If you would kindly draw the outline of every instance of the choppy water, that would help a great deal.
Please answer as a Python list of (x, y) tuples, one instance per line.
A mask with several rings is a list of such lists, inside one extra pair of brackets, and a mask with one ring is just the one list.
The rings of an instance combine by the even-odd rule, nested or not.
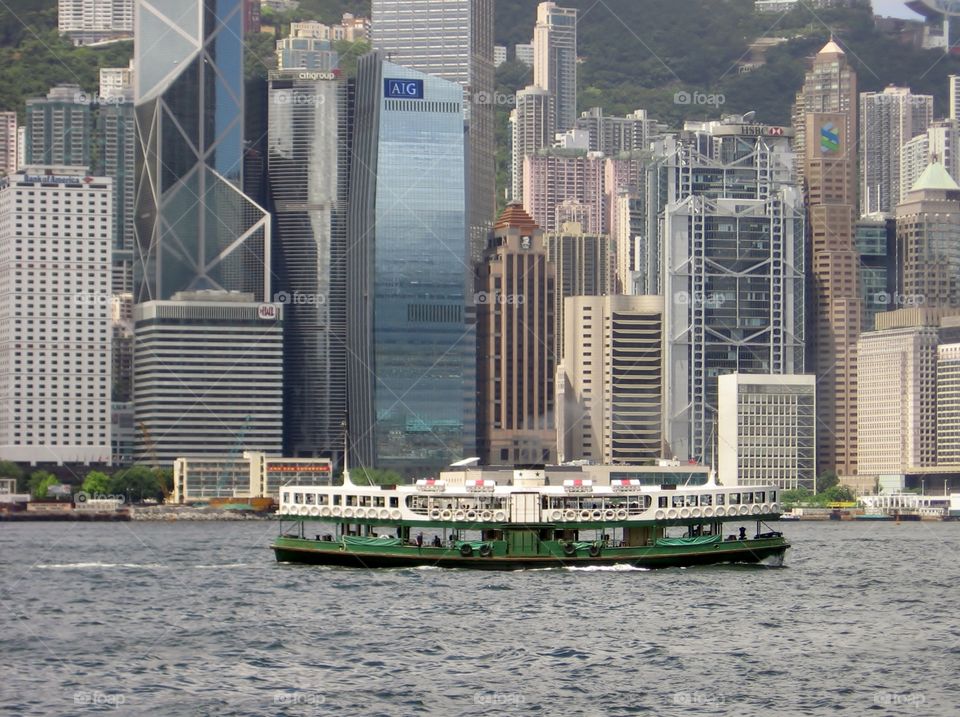
[(269, 523), (92, 524), (0, 524), (0, 710), (17, 715), (84, 714), (98, 711), (150, 715), (486, 715), (527, 714), (574, 715), (680, 714), (753, 715), (960, 715), (960, 631), (956, 608), (960, 569), (960, 524), (782, 524), (793, 543), (784, 568), (722, 567), (662, 570), (553, 570), (503, 574), (425, 569), (371, 571), (277, 565), (267, 547), (277, 528)]

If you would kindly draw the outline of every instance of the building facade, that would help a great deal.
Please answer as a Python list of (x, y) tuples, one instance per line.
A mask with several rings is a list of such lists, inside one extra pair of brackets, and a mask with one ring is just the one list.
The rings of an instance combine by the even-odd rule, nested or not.
[(0, 112), (0, 176), (11, 175), (17, 171), (19, 162), (18, 151), (18, 122), (16, 112)]
[(557, 440), (559, 461), (585, 460), (594, 463), (635, 463), (662, 457), (663, 453), (663, 298), (656, 296), (618, 296), (601, 297), (575, 296), (566, 299), (563, 361), (557, 375)]
[(143, 302), (134, 308), (134, 409), (137, 431), (134, 450), (137, 462), (170, 466), (179, 457), (239, 456), (243, 450), (255, 450), (282, 456), (283, 386), (282, 306), (258, 301), (252, 293), (202, 291), (176, 293), (171, 300)]
[(231, 290), (251, 292), (259, 302), (270, 297), (270, 213), (243, 193), (244, 97), (242, 25), (245, 0), (190, 0), (172, 6), (143, 3), (138, 7), (135, 48), (136, 146), (135, 295), (137, 302), (168, 299), (179, 291), (206, 290)]
[[(524, 157), (523, 176), (523, 208), (546, 232), (556, 232), (563, 221), (579, 220), (587, 233), (606, 233), (604, 157), (598, 153), (589, 154), (584, 150), (548, 149)], [(577, 205), (578, 214), (574, 218), (569, 212), (571, 203)], [(560, 216), (565, 202), (567, 210), (566, 216)]]
[(93, 124), (91, 105), (88, 97), (78, 85), (64, 84), (52, 88), (45, 98), (26, 99), (26, 137), (25, 154), (21, 161), (22, 165), (47, 165), (85, 167), (90, 168)]
[(352, 465), (388, 467), (420, 475), (475, 452), (476, 362), (475, 318), (471, 313), (474, 277), (467, 240), (465, 151), (462, 110), (462, 89), (458, 84), (385, 61), (382, 52), (361, 57), (358, 67), (347, 247), (348, 417)]
[(717, 479), (723, 486), (773, 484), (784, 489), (816, 489), (816, 443), (815, 392), (816, 377), (812, 375), (755, 375), (732, 373), (719, 376), (719, 419), (717, 463)]
[(554, 351), (554, 310), (557, 287), (554, 264), (549, 261), (542, 232), (517, 203), (510, 203), (495, 224), (493, 243), (487, 253), (477, 285), (482, 294), (477, 299), (477, 336), (478, 450), (482, 465), (550, 463), (556, 461), (556, 434), (554, 400), (554, 383), (557, 363)]
[(577, 115), (577, 9), (558, 7), (555, 2), (541, 2), (538, 6), (533, 42), (534, 62), (534, 84), (546, 90), (555, 98), (557, 131), (563, 132), (574, 127)]
[(465, 168), (467, 175), (468, 221), (471, 262), (479, 263), (494, 220), (496, 210), (494, 112), (494, 0), (446, 0), (440, 3), (429, 0), (372, 0), (371, 36), (373, 49), (385, 52), (385, 58), (396, 64), (458, 83), (463, 91), (464, 118), (466, 122), (468, 159)]
[(948, 343), (937, 346), (936, 383), (936, 449), (937, 463), (941, 465), (960, 465), (960, 343)]
[(333, 47), (330, 39), (320, 39), (313, 37), (302, 37), (291, 34), (291, 36), (277, 41), (276, 46), (277, 64), (278, 70), (293, 70), (297, 69), (328, 73), (338, 68), (339, 62), (339, 54)]
[(859, 268), (859, 288), (863, 310), (862, 325), (864, 331), (874, 330), (875, 318), (878, 313), (898, 308), (895, 303), (900, 300), (899, 278), (901, 266), (898, 257), (895, 223), (891, 215), (868, 215), (857, 221), (855, 227), (855, 246), (860, 259)]
[(551, 146), (556, 130), (555, 102), (553, 96), (544, 89), (531, 85), (515, 94), (515, 108), (510, 112), (511, 134), (511, 200), (523, 201), (523, 177), (524, 157)]
[(132, 38), (134, 33), (134, 0), (58, 0), (58, 26), (60, 34), (66, 36), (77, 45), (95, 44)]
[(9, 176), (0, 186), (0, 295), (6, 297), (0, 308), (0, 455), (11, 461), (69, 463), (111, 462), (111, 359), (110, 278), (112, 225), (112, 188), (110, 178), (89, 176), (83, 167), (25, 167), (23, 173)]
[(269, 96), (268, 171), (272, 201), (275, 286), (274, 300), (285, 305), (284, 358), (285, 391), (284, 400), (285, 455), (295, 456), (328, 456), (339, 460), (343, 450), (343, 426), (346, 416), (346, 281), (347, 226), (352, 138), (352, 85), (333, 77), (317, 79), (317, 72), (279, 71), (270, 73)]

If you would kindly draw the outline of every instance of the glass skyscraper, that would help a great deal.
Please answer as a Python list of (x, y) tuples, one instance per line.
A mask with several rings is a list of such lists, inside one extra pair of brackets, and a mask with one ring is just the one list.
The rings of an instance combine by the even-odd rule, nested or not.
[(475, 445), (475, 328), (466, 311), (467, 287), (472, 285), (467, 235), (462, 89), (458, 84), (385, 61), (383, 54), (374, 52), (362, 57), (358, 66), (348, 236), (348, 415), (352, 463), (392, 468), (411, 474), (425, 474), (473, 452)]
[(269, 95), (268, 170), (274, 222), (273, 235), (274, 300), (285, 305), (284, 366), (285, 386), (284, 413), (285, 455), (337, 457), (342, 454), (346, 396), (346, 234), (352, 125), (352, 84), (327, 74), (300, 70), (270, 72)]
[(138, 301), (170, 298), (177, 290), (222, 289), (252, 292), (259, 301), (270, 296), (269, 250), (270, 216), (243, 193), (244, 94), (243, 71), (243, 0), (166, 0), (162, 3), (138, 0), (135, 16), (135, 80), (137, 136), (136, 261), (135, 291)]

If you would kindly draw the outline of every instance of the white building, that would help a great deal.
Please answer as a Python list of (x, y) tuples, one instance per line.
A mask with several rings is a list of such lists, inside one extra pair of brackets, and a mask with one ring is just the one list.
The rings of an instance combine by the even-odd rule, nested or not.
[(532, 40), (530, 43), (516, 44), (515, 47), (515, 56), (516, 60), (525, 64), (529, 67), (534, 66), (534, 46)]
[(100, 68), (99, 74), (100, 78), (99, 89), (101, 100), (109, 100), (133, 102), (134, 98), (134, 69), (132, 58), (128, 67), (107, 68), (107, 67)]
[(174, 504), (222, 498), (278, 498), (280, 487), (292, 485), (330, 485), (332, 477), (332, 462), (325, 458), (291, 458), (272, 456), (256, 451), (243, 451), (242, 456), (236, 455), (202, 458), (177, 458), (174, 463), (174, 484), (172, 498)]
[(816, 471), (816, 414), (815, 409), (816, 377), (812, 375), (771, 375), (732, 373), (719, 376), (718, 480), (723, 485), (751, 485), (771, 483), (785, 489), (815, 489)]
[(554, 96), (556, 103), (557, 131), (564, 131), (573, 127), (577, 117), (577, 9), (559, 7), (553, 2), (541, 2), (538, 6), (533, 42), (534, 58), (534, 84), (545, 89)]
[(239, 456), (242, 450), (256, 450), (275, 455), (282, 454), (283, 347), (281, 305), (255, 302), (253, 293), (212, 291), (176, 292), (171, 300), (151, 301), (135, 305), (134, 374), (133, 386), (136, 435), (135, 452), (137, 459), (170, 466), (177, 457)]
[(924, 134), (919, 135), (904, 144), (900, 153), (900, 201), (904, 201), (927, 167), (936, 162), (942, 163), (948, 174), (956, 181), (960, 178), (960, 122), (952, 119), (934, 121)]
[(523, 175), (524, 157), (551, 145), (555, 134), (556, 119), (554, 98), (549, 92), (533, 84), (515, 93), (515, 107), (510, 113), (511, 135), (511, 180), (512, 184), (511, 199), (515, 201), (523, 201)]
[(68, 36), (76, 45), (86, 45), (133, 38), (134, 0), (59, 0), (58, 11), (59, 34)]
[(0, 112), (0, 176), (14, 174), (18, 168), (18, 124), (16, 112)]
[(111, 453), (111, 348), (110, 293), (113, 188), (109, 178), (88, 176), (84, 167), (28, 167), (0, 183), (0, 334), (0, 453), (6, 460), (36, 462), (109, 462)]
[(937, 347), (936, 416), (937, 464), (942, 465), (949, 464), (953, 465), (960, 464), (960, 343), (941, 344)]
[(503, 64), (507, 61), (507, 47), (499, 45), (494, 45), (494, 66), (498, 67)]

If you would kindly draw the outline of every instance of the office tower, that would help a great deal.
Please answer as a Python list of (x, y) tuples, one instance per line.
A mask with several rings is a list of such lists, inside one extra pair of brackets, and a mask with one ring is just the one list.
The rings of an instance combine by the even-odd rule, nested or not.
[(110, 418), (111, 378), (110, 280), (112, 224), (112, 190), (110, 178), (88, 176), (86, 168), (29, 166), (0, 187), (0, 296), (0, 367), (0, 452), (6, 460), (37, 462), (109, 462), (111, 453)]
[(619, 191), (612, 199), (610, 215), (611, 219), (610, 236), (613, 244), (616, 263), (614, 270), (614, 287), (611, 293), (630, 294), (655, 292), (636, 290), (643, 281), (639, 278), (646, 276), (651, 272), (647, 264), (648, 258), (647, 254), (650, 244), (647, 240), (646, 191), (644, 186), (640, 191), (633, 193), (626, 190)]
[(111, 362), (112, 386), (111, 401), (115, 403), (128, 403), (132, 401), (133, 355), (133, 298), (131, 293), (113, 294), (110, 298), (110, 310), (112, 345)]
[(474, 273), (468, 253), (462, 91), (458, 84), (385, 61), (382, 53), (373, 52), (361, 58), (358, 65), (347, 245), (348, 416), (352, 465), (387, 466), (422, 476), (465, 455), (474, 455), (476, 395), (475, 323), (465, 307), (473, 298)]
[(857, 221), (855, 227), (855, 245), (859, 258), (859, 288), (863, 309), (862, 328), (866, 331), (873, 330), (875, 318), (878, 313), (898, 308), (895, 303), (900, 297), (898, 282), (900, 264), (897, 251), (895, 222), (890, 215), (867, 215)]
[(96, 44), (105, 42), (130, 39), (134, 33), (134, 0), (58, 0), (58, 25), (60, 34), (66, 36), (76, 45)]
[(577, 9), (558, 7), (554, 2), (541, 2), (538, 6), (533, 42), (534, 50), (534, 84), (545, 89), (555, 97), (556, 104), (557, 130), (561, 132), (573, 128), (577, 115)]
[(960, 343), (948, 343), (937, 346), (936, 385), (936, 455), (938, 464), (960, 464)]
[(657, 296), (614, 296), (598, 297), (579, 296), (566, 298), (563, 361), (557, 372), (557, 425), (559, 461), (583, 460), (604, 464), (633, 464), (663, 457), (663, 363), (662, 342), (664, 298)]
[(544, 236), (549, 259), (556, 270), (555, 315), (555, 344), (551, 347), (559, 360), (564, 344), (564, 314), (565, 298), (572, 296), (603, 296), (613, 293), (613, 247), (610, 238), (605, 234), (584, 233), (582, 223), (572, 221), (562, 223), (557, 231)]
[(515, 57), (518, 62), (522, 62), (529, 67), (533, 67), (535, 54), (533, 40), (529, 43), (519, 43), (515, 45)]
[(134, 306), (134, 406), (136, 427), (135, 454), (137, 462), (169, 466), (179, 457), (240, 456), (244, 450), (256, 450), (271, 455), (282, 455), (283, 383), (282, 306), (261, 302), (251, 293), (215, 291), (176, 292), (170, 300), (149, 301)]
[(135, 297), (138, 302), (170, 298), (175, 292), (202, 289), (222, 289), (252, 292), (258, 301), (270, 296), (270, 215), (243, 192), (244, 98), (242, 24), (243, 0), (188, 0), (166, 10), (145, 1), (138, 7), (135, 50), (137, 145), (135, 275)]
[(831, 40), (817, 55), (799, 96), (803, 109), (803, 172), (805, 184), (812, 273), (811, 368), (817, 377), (818, 444), (817, 449), (818, 473), (831, 469), (841, 476), (856, 475), (857, 437), (857, 380), (856, 347), (862, 311), (857, 283), (859, 262), (854, 243), (854, 214), (856, 210), (856, 76), (841, 49)]
[(499, 218), (494, 228), (494, 239), (479, 270), (477, 308), (477, 339), (478, 451), (482, 465), (501, 463), (514, 464), (549, 463), (556, 461), (556, 434), (554, 408), (554, 389), (556, 358), (553, 350), (555, 279), (554, 266), (548, 259), (542, 232), (518, 203), (510, 203)]
[(346, 233), (352, 129), (352, 84), (336, 79), (316, 79), (314, 74), (295, 71), (276, 71), (269, 74), (268, 172), (273, 208), (274, 267), (276, 274), (274, 299), (285, 305), (284, 330), (284, 410), (285, 456), (342, 456), (346, 402)]
[(133, 66), (125, 68), (100, 68), (100, 95), (96, 115), (96, 124), (100, 148), (95, 164), (95, 172), (112, 178), (114, 187), (114, 223), (112, 291), (116, 295), (133, 293), (133, 265), (135, 234), (134, 216), (136, 201), (136, 124), (133, 101)]
[(459, 83), (463, 90), (464, 117), (467, 123), (467, 172), (468, 230), (471, 262), (478, 263), (485, 247), (496, 212), (494, 113), (494, 67), (493, 62), (494, 0), (445, 0), (439, 3), (432, 0), (372, 0), (372, 44), (374, 49), (383, 51), (390, 62)]
[(920, 307), (878, 314), (876, 330), (861, 333), (858, 343), (858, 476), (875, 477), (886, 474), (904, 474), (909, 468), (935, 465), (937, 461), (937, 437), (936, 428), (937, 406), (937, 356), (939, 312)]
[(78, 85), (64, 84), (52, 88), (45, 98), (26, 99), (26, 141), (25, 154), (20, 163), (24, 166), (31, 165), (70, 166), (90, 168), (92, 140), (92, 113), (89, 98)]
[(717, 436), (717, 376), (730, 372), (780, 375), (804, 372), (804, 226), (801, 195), (793, 180), (789, 128), (753, 125), (733, 117), (720, 122), (687, 123), (684, 133), (658, 143), (658, 163), (647, 191), (658, 234), (653, 255), (644, 252), (648, 265), (659, 272), (659, 282), (665, 301), (666, 442), (675, 458), (711, 463)]
[(595, 107), (582, 113), (574, 124), (575, 128), (587, 131), (589, 139), (588, 146), (589, 151), (598, 151), (610, 156), (615, 156), (623, 152), (648, 149), (650, 141), (665, 134), (666, 126), (648, 117), (646, 110), (639, 109), (623, 117), (604, 115), (602, 108)]
[(816, 377), (812, 375), (759, 375), (731, 373), (719, 376), (719, 418), (717, 464), (717, 481), (726, 486), (772, 484), (784, 489), (805, 489), (814, 491), (816, 482), (815, 463), (816, 424), (815, 411)]
[(515, 98), (515, 108), (510, 112), (511, 134), (511, 177), (512, 187), (511, 198), (515, 201), (523, 201), (523, 168), (525, 156), (552, 145), (556, 129), (555, 104), (553, 96), (544, 89), (531, 85), (517, 92)]
[(574, 150), (548, 149), (525, 157), (523, 172), (523, 209), (547, 232), (556, 231), (560, 224), (557, 210), (562, 203), (572, 201), (582, 205), (586, 215), (581, 221), (587, 233), (605, 233), (604, 182), (604, 158), (598, 154), (589, 154), (584, 151)]
[(942, 164), (938, 162), (928, 166), (901, 204), (896, 207), (896, 230), (898, 250), (902, 260), (902, 301), (918, 306), (929, 307), (960, 307), (960, 187), (947, 173)]
[[(331, 72), (338, 68), (339, 62), (339, 54), (334, 50), (330, 39), (313, 37), (316, 31), (313, 27), (305, 31), (296, 30), (292, 27), (290, 36), (277, 41), (276, 45), (277, 65), (280, 70), (304, 69), (318, 72)], [(292, 26), (303, 25), (320, 25), (319, 23), (292, 23)], [(329, 30), (327, 26), (320, 26)]]
[(18, 168), (18, 125), (16, 112), (0, 112), (0, 177), (15, 173)]
[(915, 137), (903, 145), (901, 153), (900, 201), (904, 200), (925, 169), (931, 164), (939, 161), (954, 180), (960, 179), (960, 123), (956, 120), (948, 119), (935, 121), (928, 128), (925, 133)]
[(900, 193), (901, 149), (906, 142), (926, 132), (933, 119), (933, 97), (929, 95), (915, 95), (907, 88), (890, 86), (882, 92), (866, 92), (860, 94), (860, 128), (859, 149), (860, 171), (860, 214), (866, 214), (891, 211), (902, 198)]

